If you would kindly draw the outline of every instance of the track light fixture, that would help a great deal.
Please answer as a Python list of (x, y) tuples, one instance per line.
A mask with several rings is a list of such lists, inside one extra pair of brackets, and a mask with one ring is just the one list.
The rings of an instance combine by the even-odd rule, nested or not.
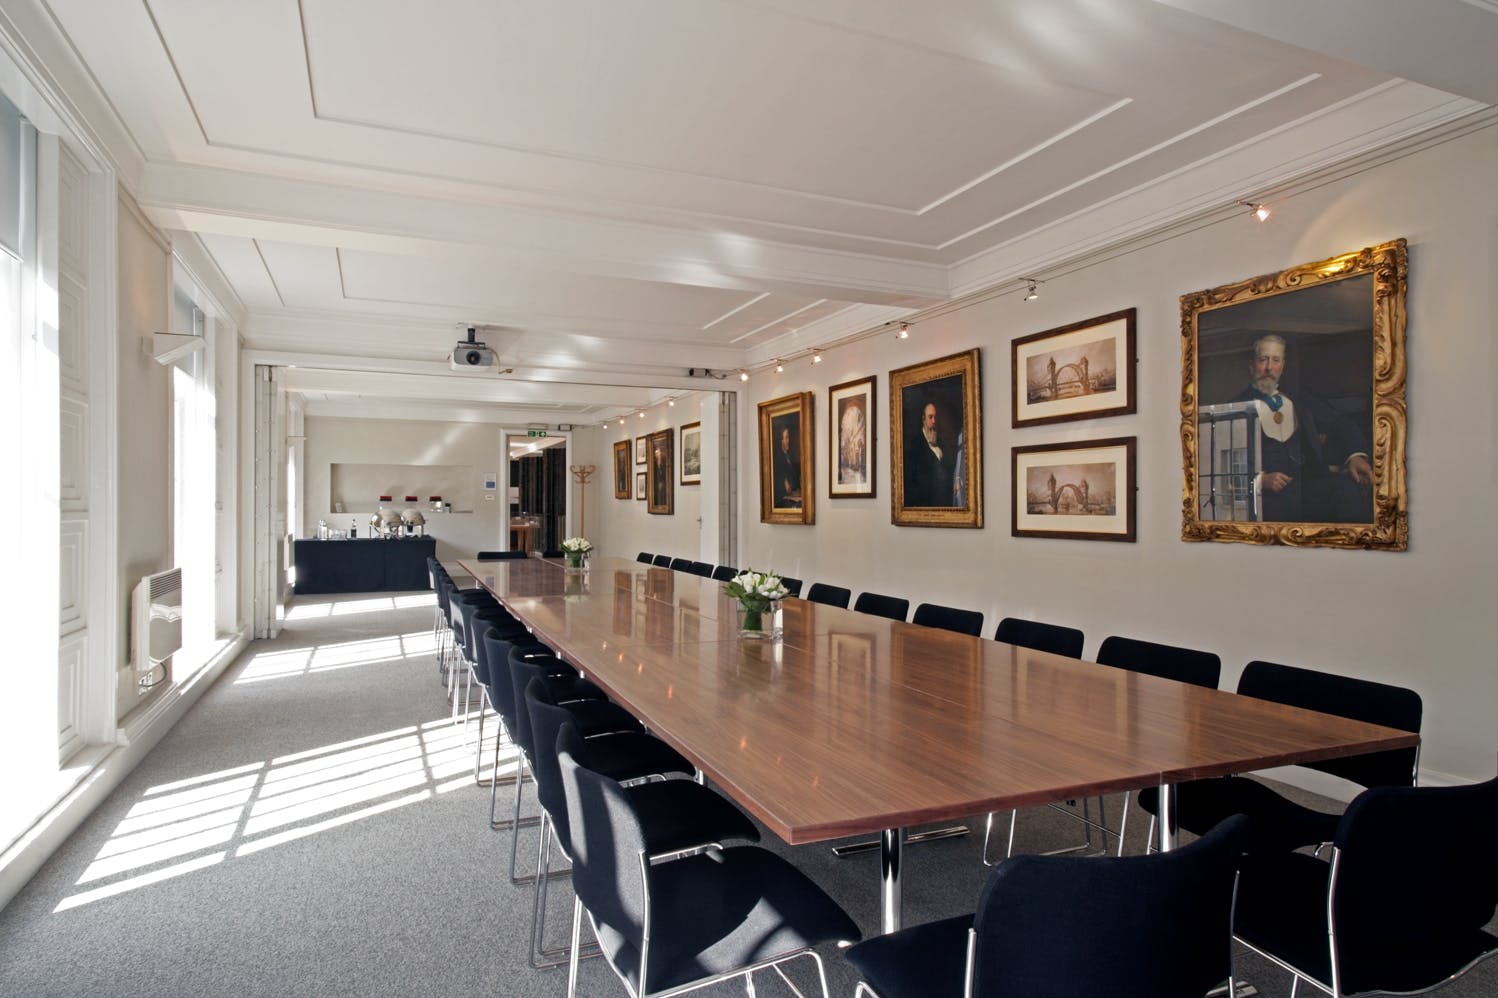
[(907, 322), (901, 322), (898, 330), (895, 336), (899, 339), (909, 339), (909, 334), (910, 324)]
[(775, 365), (775, 373), (783, 373), (784, 369), (783, 361), (777, 358)]
[(668, 399), (668, 407), (674, 407), (676, 403), (675, 397)]
[(747, 382), (749, 379), (749, 371), (742, 369), (739, 372), (739, 380), (742, 382)]
[(645, 415), (644, 411), (640, 410), (637, 414), (638, 418), (644, 419)]
[(1266, 204), (1259, 202), (1239, 201), (1238, 204), (1249, 209), (1254, 218), (1261, 223), (1267, 221), (1271, 214), (1271, 208)]
[(1027, 284), (1027, 292), (1022, 300), (1027, 301), (1032, 301), (1038, 299), (1038, 286), (1044, 282), (1037, 279), (1029, 278), (1020, 278)]
[(822, 356), (820, 350), (815, 350), (812, 355), (812, 362), (814, 365), (822, 363)]

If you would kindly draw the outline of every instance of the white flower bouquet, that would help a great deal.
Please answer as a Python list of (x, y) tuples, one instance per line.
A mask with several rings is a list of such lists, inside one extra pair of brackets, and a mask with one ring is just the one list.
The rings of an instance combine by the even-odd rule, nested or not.
[(758, 573), (751, 570), (747, 570), (735, 576), (723, 586), (723, 591), (739, 603), (744, 613), (742, 631), (746, 634), (761, 634), (764, 629), (763, 614), (774, 610), (776, 604), (790, 594), (779, 575), (773, 572)]
[(587, 539), (580, 537), (571, 537), (563, 540), (560, 546), (568, 562), (569, 567), (581, 569), (584, 556), (593, 550), (593, 545)]

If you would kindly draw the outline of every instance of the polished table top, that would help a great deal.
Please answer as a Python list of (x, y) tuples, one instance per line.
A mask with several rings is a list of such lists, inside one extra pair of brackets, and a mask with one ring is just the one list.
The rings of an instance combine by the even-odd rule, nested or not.
[(745, 640), (738, 635), (736, 605), (715, 581), (620, 559), (596, 558), (583, 574), (570, 574), (556, 561), (459, 562), (518, 617), (789, 844), (812, 842), (1053, 801), (1418, 744), (1418, 735), (792, 598), (784, 602), (784, 636), (781, 641)]

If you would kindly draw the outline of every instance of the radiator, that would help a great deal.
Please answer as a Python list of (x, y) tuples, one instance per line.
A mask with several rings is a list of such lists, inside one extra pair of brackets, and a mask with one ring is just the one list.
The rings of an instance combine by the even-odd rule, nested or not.
[(134, 589), (131, 611), (131, 648), (132, 664), (138, 685), (143, 689), (158, 685), (170, 678), (170, 658), (182, 645), (182, 592), (180, 567), (144, 577)]

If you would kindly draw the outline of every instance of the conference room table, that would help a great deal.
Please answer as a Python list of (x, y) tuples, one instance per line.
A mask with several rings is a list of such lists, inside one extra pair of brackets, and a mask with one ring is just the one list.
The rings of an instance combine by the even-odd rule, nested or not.
[(459, 565), (534, 633), (689, 760), (734, 800), (790, 845), (877, 833), (880, 842), (881, 931), (901, 926), (901, 844), (906, 827), (1156, 785), (1161, 790), (1160, 847), (1174, 846), (1173, 786), (1184, 781), (1416, 745), (1419, 735), (969, 636), (791, 598), (783, 602), (783, 637), (749, 640), (739, 634), (738, 607), (715, 580), (620, 559), (594, 558), (584, 572), (567, 571), (561, 561), (534, 559), (498, 562), (461, 559)]

